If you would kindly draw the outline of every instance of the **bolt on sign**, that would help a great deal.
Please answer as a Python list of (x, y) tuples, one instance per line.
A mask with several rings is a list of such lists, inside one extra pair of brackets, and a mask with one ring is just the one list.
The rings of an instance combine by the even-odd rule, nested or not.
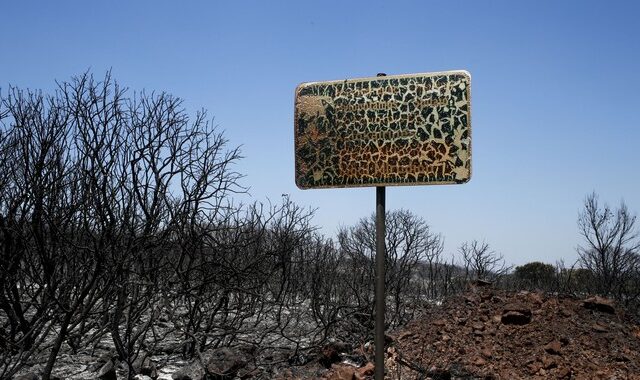
[(295, 172), (296, 184), (300, 189), (402, 185), (455, 184), (468, 182), (471, 175), (471, 129), (470, 74), (464, 70), (431, 73), (400, 75), (335, 81), (302, 83), (295, 90)]

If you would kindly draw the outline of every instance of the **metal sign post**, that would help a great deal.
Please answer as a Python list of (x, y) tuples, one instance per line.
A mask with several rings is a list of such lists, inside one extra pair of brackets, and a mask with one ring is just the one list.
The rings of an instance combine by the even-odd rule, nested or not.
[(295, 176), (296, 185), (302, 189), (353, 187), (376, 187), (375, 327), (374, 335), (375, 353), (375, 380), (382, 380), (384, 375), (385, 287), (385, 186), (452, 184), (463, 184), (471, 178), (471, 78), (468, 72), (459, 70), (442, 72), (387, 76), (381, 73), (377, 77), (320, 82), (303, 83), (296, 87), (294, 125)]
[(385, 349), (384, 345), (385, 319), (385, 244), (386, 226), (385, 193), (386, 188), (383, 185), (376, 187), (376, 247), (375, 298), (375, 306), (376, 310), (374, 343), (375, 347), (375, 380), (384, 380), (384, 355)]
[[(386, 294), (385, 285), (385, 268), (386, 254), (385, 250), (386, 228), (386, 186), (376, 186), (376, 257), (375, 261), (376, 265), (375, 280), (375, 314), (376, 312), (374, 342), (375, 350), (375, 380), (383, 380), (384, 376), (385, 340), (384, 341), (385, 323), (385, 298)], [(387, 75), (383, 73), (377, 73), (378, 78)]]

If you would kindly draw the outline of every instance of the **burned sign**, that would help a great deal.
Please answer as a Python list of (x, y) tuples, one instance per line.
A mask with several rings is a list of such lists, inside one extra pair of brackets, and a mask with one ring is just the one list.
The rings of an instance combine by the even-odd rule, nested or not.
[(470, 74), (464, 70), (433, 73), (390, 76), (336, 81), (303, 83), (297, 87), (295, 97), (295, 182), (301, 189), (318, 188), (407, 185), (448, 184), (468, 182), (471, 175), (471, 133)]

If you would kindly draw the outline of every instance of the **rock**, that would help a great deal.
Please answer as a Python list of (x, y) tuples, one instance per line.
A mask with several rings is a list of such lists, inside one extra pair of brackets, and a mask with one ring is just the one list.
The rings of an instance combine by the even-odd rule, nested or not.
[(606, 313), (613, 314), (615, 313), (614, 301), (599, 296), (595, 296), (585, 299), (583, 302), (583, 306), (588, 309), (595, 310)]
[(193, 363), (180, 369), (172, 374), (172, 380), (203, 380), (205, 377), (205, 371), (203, 367), (197, 363)]
[(172, 374), (172, 379), (175, 380), (194, 380), (186, 371), (185, 369), (180, 369)]
[(499, 373), (498, 379), (515, 379), (519, 377), (513, 369), (502, 369)]
[[(395, 340), (395, 338), (391, 335), (385, 333), (384, 336), (384, 343), (385, 345), (389, 345), (393, 343)], [(350, 349), (350, 346), (347, 345), (348, 349)], [(343, 350), (342, 352), (344, 352)]]
[(334, 345), (328, 344), (323, 347), (321, 351), (321, 356), (319, 362), (326, 368), (330, 368), (332, 364), (336, 363), (340, 361), (340, 356), (338, 351)]
[(530, 309), (524, 306), (517, 304), (507, 304), (503, 309), (503, 313), (501, 317), (501, 323), (509, 325), (513, 324), (516, 325), (522, 325), (530, 323), (531, 321), (532, 314)]
[(97, 378), (101, 380), (117, 380), (116, 368), (114, 360), (110, 360), (104, 364), (100, 369), (97, 374)]
[(158, 377), (157, 369), (155, 363), (153, 363), (149, 357), (145, 355), (141, 355), (134, 361), (133, 366), (136, 372), (139, 374), (148, 376), (154, 379)]
[(538, 293), (532, 293), (530, 294), (529, 295), (529, 301), (535, 304), (540, 305), (544, 303), (542, 296)]
[[(452, 370), (447, 368), (441, 368), (431, 367), (426, 373), (427, 379), (438, 380), (449, 380), (458, 378), (453, 376), (457, 367)], [(461, 378), (462, 378), (466, 375), (466, 371)], [(452, 365), (456, 367), (456, 364)], [(420, 376), (416, 378), (421, 378)]]
[[(351, 351), (353, 347), (349, 344), (341, 341), (335, 341), (327, 343), (327, 346), (331, 346), (339, 353), (345, 353)], [(389, 335), (385, 334), (385, 342), (387, 339), (392, 340), (394, 339)]]
[(532, 310), (528, 307), (524, 305), (517, 303), (511, 303), (504, 306), (503, 308), (503, 312), (514, 311), (524, 314), (530, 314)]
[(568, 318), (568, 317), (572, 317), (574, 314), (573, 312), (565, 308), (561, 308), (559, 312), (561, 316)]
[(606, 327), (598, 323), (596, 323), (592, 325), (593, 332), (594, 331), (598, 333), (605, 333), (609, 331)]
[(446, 325), (447, 321), (443, 319), (439, 319), (432, 322), (433, 325), (441, 327)]
[(563, 354), (561, 353), (562, 345), (560, 341), (554, 340), (546, 345), (545, 347), (544, 345), (544, 350), (548, 353), (554, 355), (559, 355)]
[(365, 365), (367, 362), (367, 358), (363, 353), (362, 349), (359, 348), (340, 356), (343, 361), (349, 361), (353, 365), (357, 367), (361, 367)]
[(13, 377), (13, 380), (39, 380), (39, 378), (36, 374), (32, 372), (28, 372), (28, 373), (21, 375)]
[(538, 373), (541, 368), (541, 363), (537, 362), (529, 363), (527, 367), (530, 375), (534, 375)]
[(474, 361), (473, 364), (477, 366), (484, 366), (486, 364), (486, 360), (481, 357), (477, 357)]
[(405, 331), (399, 335), (397, 339), (399, 340), (403, 340), (407, 338), (411, 337), (415, 335), (415, 333), (411, 331)]
[(139, 375), (135, 375), (133, 379), (136, 380), (154, 380), (149, 376), (138, 374)]
[(451, 363), (444, 371), (432, 370), (428, 371), (429, 376), (434, 380), (462, 379), (469, 379), (471, 374), (465, 366), (461, 365), (461, 363)]
[(542, 362), (543, 368), (548, 370), (554, 368), (556, 368), (558, 365), (557, 360), (551, 357), (545, 356), (542, 358)]
[(486, 291), (482, 293), (481, 292), (480, 297), (481, 301), (484, 302), (491, 300), (494, 296), (495, 295), (491, 292), (486, 292)]
[(235, 378), (243, 379), (260, 378), (259, 376), (261, 372), (259, 368), (255, 368), (254, 366), (249, 367), (249, 366), (240, 369), (237, 374)]
[(624, 354), (618, 354), (614, 359), (615, 361), (620, 362), (628, 362), (632, 360), (628, 355)]
[(367, 362), (365, 366), (362, 367), (357, 369), (357, 373), (362, 377), (366, 376), (370, 376), (374, 375), (375, 370), (375, 366), (372, 362)]
[(97, 372), (108, 362), (113, 360), (117, 360), (117, 355), (114, 350), (101, 355), (97, 358), (95, 363), (88, 368), (92, 372)]
[(213, 376), (214, 379), (219, 380), (230, 379), (234, 378), (240, 368), (246, 366), (248, 359), (238, 350), (234, 350), (230, 348), (224, 347), (207, 352), (206, 369), (208, 374)]
[(484, 324), (480, 322), (474, 322), (471, 327), (472, 327), (473, 330), (480, 331), (484, 330)]
[(355, 368), (351, 366), (341, 365), (334, 365), (332, 366), (333, 370), (329, 374), (326, 379), (329, 380), (354, 380), (356, 372)]
[(464, 297), (465, 302), (472, 305), (478, 303), (479, 301), (479, 299), (473, 296), (469, 295), (468, 295)]
[(566, 367), (558, 369), (557, 374), (557, 378), (560, 379), (568, 379), (572, 377), (572, 370), (569, 368)]
[(490, 281), (483, 279), (478, 279), (474, 281), (473, 280), (472, 285), (479, 287), (487, 287), (492, 285), (493, 283)]

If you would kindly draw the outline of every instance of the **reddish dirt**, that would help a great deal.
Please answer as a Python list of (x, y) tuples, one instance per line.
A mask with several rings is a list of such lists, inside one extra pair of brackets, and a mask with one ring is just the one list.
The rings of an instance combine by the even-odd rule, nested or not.
[[(393, 341), (387, 349), (386, 379), (640, 379), (640, 326), (618, 306), (608, 300), (600, 298), (583, 299), (549, 296), (533, 292), (508, 292), (486, 287), (472, 287), (466, 294), (446, 300), (441, 306), (428, 310), (418, 319), (392, 334)], [(344, 364), (334, 364), (332, 369), (322, 376), (326, 379), (337, 380), (370, 379), (369, 374)]]

